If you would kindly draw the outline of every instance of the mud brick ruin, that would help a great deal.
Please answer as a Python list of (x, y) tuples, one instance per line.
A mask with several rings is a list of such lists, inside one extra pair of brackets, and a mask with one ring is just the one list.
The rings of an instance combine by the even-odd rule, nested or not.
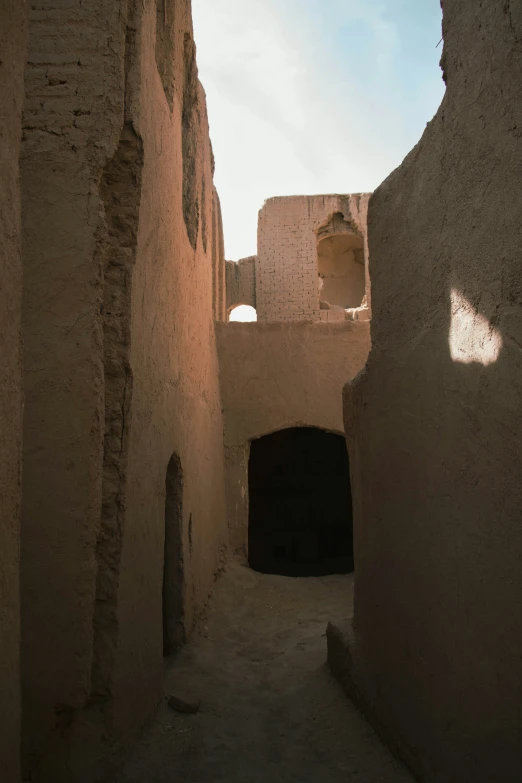
[[(0, 9), (0, 347), (0, 777), (3, 783), (98, 783), (119, 780), (122, 765), (164, 699), (164, 661), (198, 637), (217, 576), (233, 568), (297, 578), (354, 573), (354, 600), (346, 593), (339, 616), (331, 616), (323, 658), (382, 740), (407, 767), (360, 777), (346, 772), (327, 780), (420, 780), (429, 783), (516, 783), (522, 779), (522, 472), (522, 5), (516, 0), (444, 0), (442, 69), (447, 89), (442, 104), (417, 146), (374, 193), (269, 198), (259, 212), (257, 256), (227, 262), (203, 88), (198, 79), (190, 0), (4, 0)], [(219, 780), (170, 763), (166, 770), (131, 780)], [(256, 308), (257, 323), (230, 323), (228, 313), (240, 303)], [(332, 736), (354, 753), (349, 724), (337, 717)]]

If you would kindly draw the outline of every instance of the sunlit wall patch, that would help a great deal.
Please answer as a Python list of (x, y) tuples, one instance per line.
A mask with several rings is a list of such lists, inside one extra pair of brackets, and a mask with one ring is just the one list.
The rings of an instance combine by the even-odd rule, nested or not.
[(496, 362), (503, 344), (502, 335), (489, 321), (483, 314), (478, 313), (466, 297), (458, 290), (454, 288), (451, 291), (451, 320), (449, 334), (449, 342), (450, 354), (453, 361), (467, 364), (472, 363), (479, 363), (485, 366)]

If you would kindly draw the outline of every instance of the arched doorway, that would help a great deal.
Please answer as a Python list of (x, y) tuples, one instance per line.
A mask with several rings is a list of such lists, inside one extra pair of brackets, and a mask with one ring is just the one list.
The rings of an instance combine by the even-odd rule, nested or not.
[(352, 510), (348, 456), (344, 437), (318, 428), (299, 427), (282, 430), (252, 441), (249, 462), (249, 565), (260, 572), (294, 576), (315, 576), (338, 573), (347, 573), (353, 571), (353, 537)]
[(164, 554), (162, 602), (163, 624), (163, 647), (164, 655), (171, 655), (185, 642), (184, 610), (184, 567), (182, 530), (183, 526), (183, 474), (180, 460), (177, 454), (173, 454), (168, 464), (166, 478), (165, 521)]

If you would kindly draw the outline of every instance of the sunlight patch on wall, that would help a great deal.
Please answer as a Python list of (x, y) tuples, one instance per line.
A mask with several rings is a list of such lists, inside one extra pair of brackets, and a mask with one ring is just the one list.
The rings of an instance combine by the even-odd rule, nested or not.
[(478, 313), (466, 297), (456, 289), (451, 289), (451, 320), (449, 334), (449, 342), (450, 354), (453, 361), (466, 364), (479, 363), (486, 366), (497, 361), (503, 343), (501, 334), (482, 313)]

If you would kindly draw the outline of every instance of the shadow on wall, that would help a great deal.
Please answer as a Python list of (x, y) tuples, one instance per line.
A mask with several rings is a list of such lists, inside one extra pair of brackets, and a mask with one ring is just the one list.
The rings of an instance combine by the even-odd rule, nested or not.
[(251, 442), (249, 465), (249, 564), (256, 571), (291, 576), (316, 576), (351, 572), (353, 568), (353, 543), (351, 498), (347, 449), (344, 436), (311, 427), (297, 427), (278, 431)]
[(172, 655), (186, 640), (186, 631), (184, 621), (184, 567), (183, 544), (183, 475), (181, 463), (177, 454), (173, 454), (168, 465), (166, 477), (165, 522), (164, 557), (163, 588), (162, 596), (163, 604), (163, 645), (164, 655)]

